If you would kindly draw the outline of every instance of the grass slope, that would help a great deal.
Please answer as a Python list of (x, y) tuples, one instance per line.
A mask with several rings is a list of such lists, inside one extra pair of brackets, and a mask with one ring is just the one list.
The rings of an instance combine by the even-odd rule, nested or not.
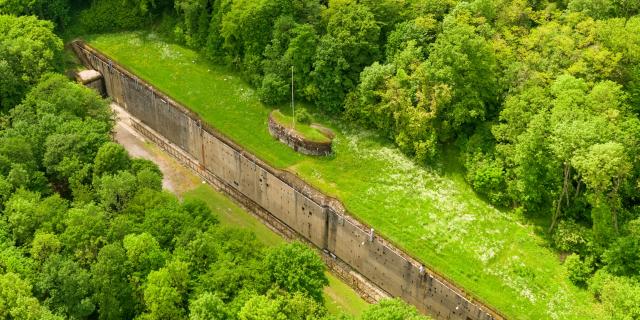
[(568, 282), (566, 271), (553, 251), (544, 247), (545, 241), (535, 234), (533, 227), (519, 223), (510, 213), (501, 212), (480, 199), (464, 181), (460, 173), (441, 174), (416, 164), (404, 156), (391, 144), (373, 132), (359, 130), (341, 122), (316, 117), (337, 133), (334, 143), (335, 156), (324, 158), (302, 156), (272, 138), (267, 131), (267, 117), (271, 109), (261, 104), (255, 96), (255, 91), (228, 69), (208, 63), (195, 52), (176, 45), (165, 43), (152, 34), (138, 33), (119, 33), (86, 38), (91, 44), (199, 114), (212, 125), (272, 165), (295, 172), (321, 190), (342, 200), (350, 212), (369, 224), (392, 241), (512, 319), (575, 319), (598, 318), (601, 309), (590, 294)]

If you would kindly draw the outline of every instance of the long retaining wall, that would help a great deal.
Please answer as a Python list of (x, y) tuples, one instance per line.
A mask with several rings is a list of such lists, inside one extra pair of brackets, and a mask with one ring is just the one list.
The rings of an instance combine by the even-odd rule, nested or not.
[[(420, 310), (438, 319), (484, 320), (505, 319), (499, 314), (470, 296), (437, 273), (428, 269), (378, 235), (369, 227), (349, 215), (339, 201), (323, 194), (310, 186), (293, 174), (275, 169), (248, 152), (216, 130), (203, 122), (199, 116), (170, 98), (83, 42), (77, 40), (71, 46), (86, 66), (102, 73), (108, 95), (136, 119), (134, 127), (199, 174), (250, 209), (266, 221), (281, 227), (281, 231), (302, 239), (323, 251), (328, 265), (349, 283), (357, 287), (370, 282), (382, 289), (385, 293), (369, 295), (369, 299), (374, 301), (385, 294), (401, 298), (414, 305)], [(375, 292), (360, 286), (360, 291)]]

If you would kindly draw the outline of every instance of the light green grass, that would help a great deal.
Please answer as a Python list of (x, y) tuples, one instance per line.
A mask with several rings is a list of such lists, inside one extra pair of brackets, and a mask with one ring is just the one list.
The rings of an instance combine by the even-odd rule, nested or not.
[(478, 197), (465, 182), (458, 170), (445, 174), (417, 165), (403, 155), (390, 143), (373, 132), (360, 130), (344, 123), (315, 115), (337, 133), (332, 146), (336, 155), (324, 158), (303, 156), (274, 140), (267, 131), (267, 117), (271, 109), (261, 104), (255, 96), (255, 91), (230, 70), (206, 62), (193, 51), (163, 42), (155, 36), (141, 33), (120, 33), (87, 38), (91, 44), (200, 115), (209, 123), (246, 148), (274, 166), (292, 171), (321, 190), (340, 199), (350, 212), (372, 226), (381, 234), (451, 280), (512, 319), (582, 319), (599, 317), (601, 309), (588, 292), (571, 284), (556, 254), (545, 246), (545, 240), (536, 235), (534, 227), (519, 223), (511, 213), (497, 210)]
[[(255, 233), (258, 240), (268, 246), (276, 246), (285, 243), (284, 239), (267, 227), (256, 218), (238, 206), (228, 198), (220, 193), (215, 191), (209, 185), (201, 185), (196, 188), (183, 194), (184, 199), (198, 199), (203, 200), (216, 215), (220, 219), (220, 223), (223, 225), (245, 228)], [(336, 315), (343, 313), (351, 315), (358, 316), (367, 308), (368, 304), (351, 288), (328, 272), (326, 274), (329, 280), (329, 284), (324, 290), (325, 305), (330, 313)]]
[[(304, 138), (309, 141), (320, 142), (330, 142), (331, 140), (317, 129), (305, 124), (301, 123), (295, 123), (295, 131)], [(283, 114), (280, 110), (274, 110), (271, 114), (276, 122), (285, 127), (291, 129), (293, 126), (293, 116)]]

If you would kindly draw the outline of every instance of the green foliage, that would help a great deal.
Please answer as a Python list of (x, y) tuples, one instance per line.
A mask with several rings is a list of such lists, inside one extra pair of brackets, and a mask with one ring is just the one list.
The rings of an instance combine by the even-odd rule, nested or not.
[(398, 299), (384, 299), (363, 313), (360, 319), (363, 320), (419, 320), (423, 319), (426, 320), (427, 318), (423, 316), (413, 307)]
[(139, 188), (136, 177), (130, 173), (125, 171), (122, 171), (114, 175), (104, 175), (96, 180), (95, 187), (98, 195), (105, 209), (109, 211), (120, 211), (124, 209), (128, 203), (134, 196)]
[(41, 261), (45, 261), (50, 257), (59, 253), (62, 248), (62, 244), (56, 234), (50, 233), (37, 233), (34, 237), (34, 239), (31, 244), (31, 248), (30, 253), (32, 258)]
[(135, 300), (133, 294), (133, 288), (129, 282), (129, 278), (132, 271), (132, 267), (128, 260), (125, 249), (118, 243), (111, 243), (101, 248), (96, 262), (91, 267), (91, 281), (94, 292), (93, 299), (98, 307), (99, 319), (114, 319), (133, 318), (135, 309)]
[(604, 254), (604, 260), (606, 264), (606, 268), (611, 274), (622, 276), (639, 277), (640, 273), (640, 219), (636, 218), (635, 220), (631, 221), (626, 225), (624, 234), (615, 241)]
[(126, 170), (130, 165), (130, 160), (127, 151), (121, 145), (111, 142), (103, 144), (98, 151), (94, 160), (94, 164), (93, 171), (95, 175), (100, 176), (107, 174), (115, 174), (122, 170)]
[(189, 307), (190, 312), (189, 317), (190, 320), (220, 320), (227, 319), (229, 316), (228, 311), (222, 300), (215, 295), (207, 292), (199, 295), (196, 299), (191, 301)]
[(95, 307), (92, 301), (89, 297), (90, 291), (90, 277), (89, 272), (82, 268), (78, 263), (71, 259), (58, 255), (54, 255), (45, 261), (40, 269), (34, 284), (34, 290), (44, 300), (44, 304), (57, 313), (62, 314), (69, 318), (84, 318), (92, 314)]
[(309, 125), (312, 121), (312, 117), (308, 110), (304, 108), (298, 108), (296, 111), (295, 115), (296, 117), (296, 121), (300, 123)]
[(552, 237), (555, 247), (560, 250), (566, 252), (573, 252), (581, 254), (587, 253), (588, 247), (591, 243), (592, 239), (592, 234), (591, 230), (577, 223), (571, 219), (567, 219), (560, 222), (554, 232)]
[(267, 273), (272, 283), (289, 292), (300, 292), (306, 294), (319, 302), (323, 302), (322, 292), (322, 288), (328, 284), (328, 280), (324, 273), (326, 267), (320, 258), (310, 249), (306, 246), (300, 243), (293, 243), (278, 247), (270, 251), (266, 258)]
[(257, 92), (260, 97), (261, 101), (268, 105), (276, 105), (286, 100), (287, 95), (290, 91), (290, 84), (286, 81), (274, 74), (269, 73), (262, 80), (260, 88)]
[(39, 19), (48, 20), (54, 22), (58, 31), (64, 30), (71, 20), (70, 13), (70, 0), (31, 0), (27, 1), (21, 0), (3, 0), (0, 4), (0, 14), (9, 14), (18, 16), (25, 15), (33, 15), (38, 16)]
[(311, 87), (305, 89), (307, 97), (330, 113), (339, 113), (342, 108), (341, 104), (348, 92), (354, 89), (357, 85), (360, 72), (367, 66), (379, 58), (380, 54), (379, 42), (380, 28), (376, 23), (373, 15), (366, 6), (350, 1), (341, 2), (335, 1), (330, 4), (330, 9), (324, 14), (327, 21), (326, 32), (320, 39), (313, 64), (314, 69), (311, 74), (313, 81)]
[[(440, 30), (440, 26), (437, 20), (430, 16), (425, 16), (399, 23), (389, 35), (386, 44), (385, 50), (387, 63), (393, 61), (395, 56), (402, 51), (412, 42), (418, 47), (428, 50), (430, 44), (435, 40), (437, 35)], [(428, 55), (427, 52), (423, 52), (425, 59)]]
[(592, 263), (589, 258), (583, 261), (579, 255), (575, 254), (571, 254), (565, 259), (564, 264), (569, 274), (569, 279), (574, 283), (578, 285), (585, 285), (587, 282), (593, 271)]
[(30, 87), (37, 83), (41, 76), (47, 72), (57, 70), (56, 61), (61, 58), (62, 42), (53, 32), (53, 24), (47, 21), (39, 20), (32, 16), (17, 17), (3, 14), (0, 9), (0, 30), (4, 30), (0, 36), (0, 110), (5, 111), (14, 106), (24, 97)]
[(46, 320), (60, 320), (64, 318), (52, 314), (48, 309), (40, 304), (37, 299), (32, 296), (31, 291), (31, 285), (14, 273), (4, 273), (0, 275), (0, 304), (3, 308), (0, 308), (0, 317), (5, 319)]
[(153, 270), (158, 269), (165, 264), (166, 254), (161, 248), (157, 240), (148, 233), (143, 233), (139, 235), (135, 235), (131, 234), (126, 236), (123, 240), (123, 244), (129, 264), (131, 265), (134, 271), (133, 277), (138, 278), (138, 282), (142, 280)]
[(182, 306), (185, 296), (189, 279), (188, 268), (187, 264), (179, 261), (173, 261), (165, 267), (150, 273), (147, 280), (144, 291), (144, 296), (147, 312), (140, 319), (183, 319), (185, 311)]
[(275, 292), (271, 291), (264, 295), (256, 295), (247, 300), (243, 307), (238, 314), (239, 320), (265, 320), (276, 319), (283, 320), (287, 319), (296, 320), (316, 320), (323, 319), (325, 309), (316, 301), (300, 293), (279, 295)]
[(608, 315), (611, 319), (617, 319), (634, 320), (640, 318), (640, 285), (637, 281), (623, 277), (616, 277), (609, 274), (603, 270), (599, 270), (589, 282), (589, 289), (601, 300)]
[(122, 30), (127, 30), (141, 27), (146, 21), (144, 14), (148, 7), (149, 1), (133, 1), (111, 0), (94, 0), (88, 9), (81, 11), (79, 15), (79, 23), (85, 32), (94, 33), (99, 33)]

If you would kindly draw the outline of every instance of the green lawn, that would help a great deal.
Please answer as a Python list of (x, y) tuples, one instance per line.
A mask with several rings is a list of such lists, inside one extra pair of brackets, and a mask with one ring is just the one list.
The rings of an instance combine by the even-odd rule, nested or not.
[[(284, 239), (263, 224), (256, 218), (238, 206), (228, 198), (220, 193), (215, 191), (209, 185), (201, 185), (196, 188), (183, 194), (183, 198), (199, 199), (205, 201), (212, 211), (218, 215), (221, 224), (231, 226), (249, 229), (256, 234), (256, 238), (268, 246), (274, 246), (285, 243)], [(363, 299), (359, 297), (355, 291), (328, 272), (326, 274), (329, 280), (329, 284), (324, 290), (325, 303), (329, 313), (337, 315), (343, 312), (351, 315), (358, 316), (367, 308), (368, 304)]]
[(598, 318), (602, 310), (589, 293), (571, 284), (556, 254), (545, 246), (545, 240), (536, 235), (534, 227), (522, 224), (510, 213), (497, 210), (478, 197), (465, 182), (458, 169), (444, 174), (416, 164), (404, 156), (390, 143), (373, 132), (360, 130), (342, 122), (314, 115), (337, 133), (332, 146), (336, 155), (322, 158), (301, 155), (270, 137), (267, 128), (267, 118), (271, 109), (259, 103), (254, 90), (228, 69), (208, 63), (192, 51), (179, 46), (162, 42), (156, 35), (143, 33), (119, 33), (86, 38), (91, 44), (200, 115), (213, 126), (272, 165), (295, 172), (307, 181), (327, 193), (340, 199), (350, 212), (369, 224), (386, 237), (479, 298), (513, 319), (573, 319)]

